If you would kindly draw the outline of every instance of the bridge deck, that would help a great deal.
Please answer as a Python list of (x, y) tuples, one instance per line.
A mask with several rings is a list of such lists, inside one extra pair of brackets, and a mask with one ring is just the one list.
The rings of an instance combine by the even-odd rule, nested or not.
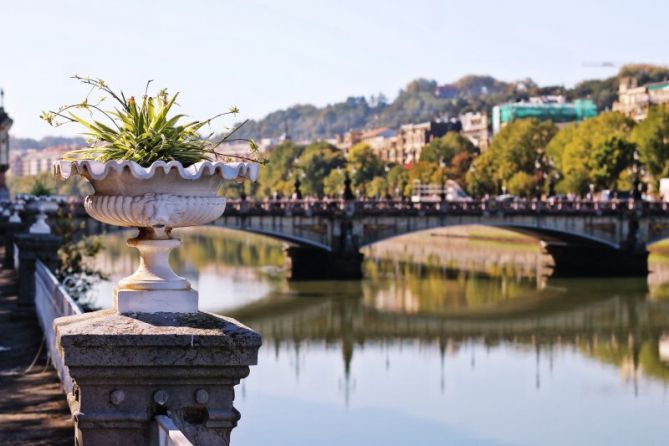
[(16, 306), (16, 279), (14, 271), (0, 269), (0, 441), (0, 445), (60, 446), (73, 444), (73, 425), (64, 393), (61, 389), (58, 377), (50, 365), (45, 371), (47, 360), (44, 348), (30, 372), (24, 374), (40, 349), (42, 334), (35, 316), (18, 312)]

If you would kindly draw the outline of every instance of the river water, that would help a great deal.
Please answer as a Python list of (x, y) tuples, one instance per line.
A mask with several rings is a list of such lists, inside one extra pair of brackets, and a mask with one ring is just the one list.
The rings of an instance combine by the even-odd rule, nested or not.
[[(235, 317), (264, 335), (258, 364), (237, 388), (236, 405), (243, 416), (231, 439), (235, 446), (300, 445), (666, 445), (669, 428), (669, 270), (662, 258), (652, 258), (653, 274), (647, 279), (618, 278), (557, 280), (543, 277), (547, 261), (528, 240), (478, 237), (475, 242), (457, 233), (434, 233), (387, 241), (367, 252), (366, 278), (358, 282), (289, 283), (284, 279), (282, 244), (262, 237), (214, 228), (181, 231), (182, 246), (173, 253), (172, 265), (199, 290), (201, 309)], [(114, 281), (132, 272), (137, 256), (123, 243), (128, 233), (104, 236), (105, 249), (94, 263)], [(94, 303), (102, 308), (111, 304), (111, 282), (100, 282), (91, 294)]]

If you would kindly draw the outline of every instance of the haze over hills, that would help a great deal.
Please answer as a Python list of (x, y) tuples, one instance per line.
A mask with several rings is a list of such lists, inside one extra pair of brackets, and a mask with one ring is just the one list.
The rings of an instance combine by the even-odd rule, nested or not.
[[(395, 99), (390, 101), (382, 94), (365, 97), (350, 97), (343, 101), (321, 107), (305, 104), (299, 104), (273, 112), (258, 120), (251, 120), (237, 132), (237, 136), (247, 138), (275, 138), (286, 132), (295, 140), (309, 140), (331, 138), (348, 130), (379, 127), (397, 127), (402, 124), (439, 118), (456, 117), (460, 114), (471, 111), (484, 111), (489, 113), (495, 104), (524, 99), (530, 96), (560, 94), (570, 99), (581, 98), (592, 98), (600, 111), (610, 109), (617, 96), (619, 78), (626, 76), (635, 77), (641, 84), (669, 79), (669, 68), (655, 65), (635, 64), (623, 66), (617, 75), (608, 78), (585, 80), (570, 88), (562, 86), (539, 86), (530, 78), (512, 82), (502, 81), (487, 75), (469, 75), (449, 84), (440, 84), (435, 80), (415, 79), (402, 88)], [(41, 148), (52, 145), (73, 144), (83, 144), (83, 138), (46, 137), (38, 141), (27, 138), (11, 138), (11, 146), (16, 149)]]

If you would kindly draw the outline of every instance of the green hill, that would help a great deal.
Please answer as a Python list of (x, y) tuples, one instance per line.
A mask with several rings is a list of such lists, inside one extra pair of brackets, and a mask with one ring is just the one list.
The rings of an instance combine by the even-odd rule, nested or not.
[[(278, 137), (287, 130), (294, 140), (307, 140), (329, 138), (349, 130), (384, 126), (395, 127), (405, 123), (418, 122), (440, 117), (453, 116), (470, 111), (485, 111), (489, 113), (494, 105), (502, 102), (522, 99), (538, 95), (562, 94), (569, 98), (592, 98), (600, 111), (610, 109), (617, 96), (618, 84), (620, 76), (632, 76), (637, 78), (640, 85), (669, 78), (669, 67), (636, 64), (623, 66), (618, 74), (609, 78), (586, 80), (569, 89), (562, 86), (540, 86), (530, 79), (511, 82), (501, 81), (491, 76), (469, 75), (444, 86), (434, 80), (418, 79), (409, 82), (392, 102), (388, 102), (383, 96), (367, 98), (363, 97), (349, 97), (345, 101), (327, 105), (323, 107), (301, 104), (271, 113), (262, 119), (249, 121), (240, 131), (240, 136), (253, 138)], [(437, 94), (438, 86), (441, 94)]]

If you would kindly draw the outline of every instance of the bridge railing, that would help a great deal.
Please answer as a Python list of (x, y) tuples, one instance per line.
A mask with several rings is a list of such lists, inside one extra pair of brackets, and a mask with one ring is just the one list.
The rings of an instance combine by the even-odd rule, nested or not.
[[(497, 214), (586, 215), (616, 215), (634, 212), (646, 215), (666, 215), (669, 211), (669, 202), (626, 199), (616, 199), (607, 201), (546, 199), (542, 200), (528, 199), (499, 200), (494, 198), (472, 200), (415, 202), (399, 199), (369, 199), (348, 201), (340, 199), (324, 199), (310, 198), (300, 199), (228, 200), (224, 217), (247, 216), (328, 216), (340, 214), (359, 215), (425, 215), (446, 214), (469, 215)], [(73, 215), (92, 221), (86, 216), (80, 201), (71, 200), (69, 208)], [(109, 231), (110, 228), (101, 229), (93, 223), (88, 223), (96, 227), (87, 228), (86, 233), (90, 234)]]
[(499, 201), (495, 198), (487, 199), (434, 202), (412, 202), (408, 200), (388, 199), (378, 199), (347, 201), (338, 199), (316, 199), (309, 198), (300, 200), (292, 199), (262, 200), (229, 200), (225, 215), (281, 215), (306, 216), (348, 212), (367, 215), (379, 214), (410, 213), (422, 214), (437, 213), (477, 214), (489, 212), (508, 213), (535, 213), (556, 214), (571, 213), (604, 214), (629, 212), (633, 211), (652, 214), (660, 214), (669, 212), (669, 203), (627, 199), (603, 201), (583, 200), (556, 200), (518, 199)]

